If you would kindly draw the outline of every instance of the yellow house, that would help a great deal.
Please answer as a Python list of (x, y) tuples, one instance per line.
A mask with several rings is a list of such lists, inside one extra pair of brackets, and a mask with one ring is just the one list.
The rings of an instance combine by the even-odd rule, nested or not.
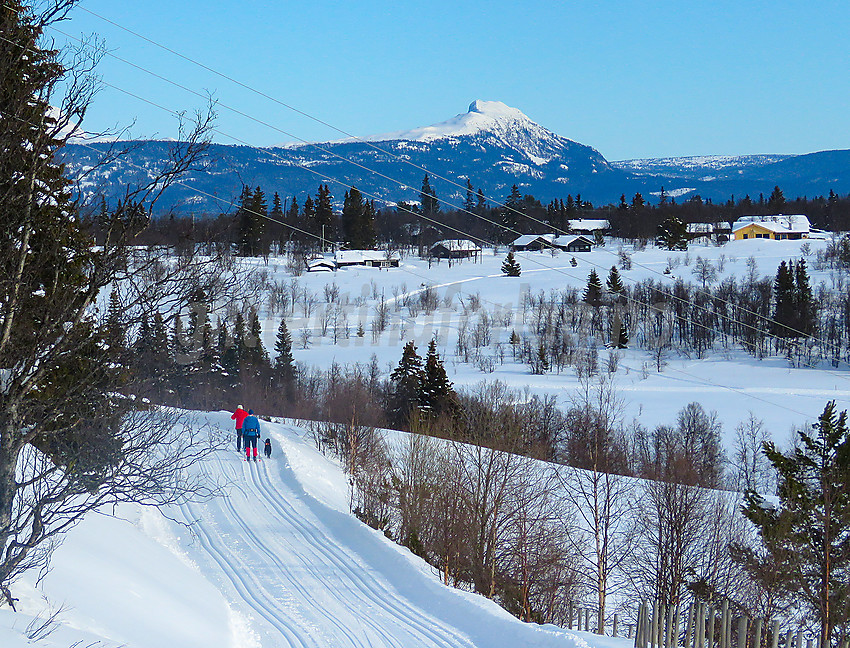
[(739, 219), (732, 225), (733, 240), (760, 239), (785, 240), (796, 240), (809, 238), (810, 225), (808, 219), (805, 215), (786, 215), (780, 214), (767, 216), (745, 216)]

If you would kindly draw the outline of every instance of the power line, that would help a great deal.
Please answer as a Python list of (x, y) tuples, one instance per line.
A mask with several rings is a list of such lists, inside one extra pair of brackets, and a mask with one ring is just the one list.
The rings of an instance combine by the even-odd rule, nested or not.
[[(148, 99), (118, 87), (111, 84), (105, 84), (117, 90), (160, 109), (164, 110), (175, 116), (180, 116), (179, 112), (171, 110)], [(305, 231), (286, 223), (279, 221), (259, 212), (255, 212), (251, 210), (245, 210), (268, 220), (296, 230), (318, 239), (317, 235)], [(419, 217), (433, 223), (486, 243), (485, 239), (470, 235), (458, 229), (444, 224), (420, 214), (415, 214)], [(579, 280), (579, 278), (566, 272), (561, 268), (556, 268), (533, 259), (527, 259), (545, 269), (557, 272), (575, 280)], [(174, 183), (183, 186), (200, 195), (204, 195), (212, 198), (220, 202), (231, 203), (224, 199), (195, 188), (190, 187), (182, 182), (178, 181)], [(316, 171), (314, 169), (306, 168), (310, 171), (329, 181), (347, 186), (348, 184)], [(769, 404), (805, 416), (803, 413), (774, 403)], [(714, 384), (692, 374), (676, 370), (684, 375), (688, 375), (696, 380), (700, 380)], [(411, 275), (429, 282), (428, 278), (409, 271), (405, 269)], [(215, 131), (236, 141), (241, 141), (241, 140), (219, 130)], [(692, 324), (699, 326), (708, 330), (714, 330), (698, 322), (691, 320)], [(648, 306), (652, 305), (633, 298), (632, 302)], [(721, 387), (734, 391), (738, 391), (733, 388), (721, 385)], [(83, 145), (92, 150), (97, 151), (97, 149), (89, 145)], [(484, 220), (498, 226), (495, 222), (485, 218)], [(748, 395), (754, 398), (769, 403), (769, 402), (754, 396)], [(0, 36), (1, 39), (11, 43), (13, 42)], [(502, 227), (510, 231), (516, 231), (509, 228)], [(457, 208), (461, 211), (469, 212), (461, 208)], [(370, 195), (365, 192), (364, 195)]]
[[(408, 165), (428, 173), (433, 177), (439, 179), (463, 190), (467, 187), (400, 156), (369, 141), (359, 137), (249, 85), (197, 60), (91, 10), (80, 7), (85, 12), (152, 45), (178, 57), (215, 75), (322, 125), (332, 129)], [(836, 345), (754, 312), (739, 305), (732, 304), (723, 299), (696, 288), (696, 293), (723, 302), (759, 319), (763, 319), (774, 325), (778, 325), (803, 337), (812, 339), (825, 346), (841, 351)], [(568, 235), (568, 232), (524, 213), (500, 201), (484, 195), (490, 202), (553, 230), (558, 233)], [(404, 187), (408, 185), (344, 158), (350, 163), (381, 177), (391, 180)], [(648, 266), (635, 262), (637, 266), (660, 277), (670, 279), (666, 275)], [(297, 140), (326, 151), (316, 143), (307, 142), (295, 136)], [(676, 300), (680, 299), (672, 293), (666, 293), (668, 297)], [(602, 264), (589, 263), (603, 270)], [(290, 137), (294, 136), (279, 129), (275, 129)], [(603, 252), (613, 255), (616, 254), (603, 248)], [(708, 311), (703, 307), (696, 305), (696, 307)], [(266, 125), (263, 121), (253, 120)], [(130, 63), (139, 69), (145, 69)], [(744, 322), (735, 322), (745, 326)]]
[[(139, 70), (192, 94), (207, 99), (208, 97), (183, 85), (120, 57), (107, 53), (109, 55)], [(367, 172), (391, 181), (405, 188), (407, 184), (378, 172), (362, 164), (355, 162), (318, 145), (301, 140), (311, 146), (360, 168)], [(519, 231), (506, 226), (475, 212), (470, 211), (449, 201), (443, 203), (453, 207), (458, 211), (471, 215), (515, 235), (520, 235)], [(164, 107), (146, 98), (109, 83), (103, 82), (107, 86), (175, 115), (180, 116), (178, 112)], [(758, 319), (772, 323), (779, 323), (771, 319), (723, 299), (711, 296), (715, 301), (719, 301), (731, 307), (751, 314)], [(429, 218), (423, 214), (417, 214), (423, 219), (484, 243), (488, 243), (485, 239), (471, 235), (457, 228), (452, 227)], [(291, 137), (295, 136), (280, 129), (275, 126), (229, 106), (223, 104), (219, 104), (228, 109), (247, 118), (277, 130)], [(762, 335), (775, 338), (776, 336), (753, 326), (734, 317), (724, 316), (728, 321), (753, 330)], [(301, 167), (328, 181), (351, 188), (351, 185), (316, 171), (310, 167)], [(663, 289), (659, 289), (660, 293), (673, 300), (690, 306), (691, 302)], [(243, 145), (250, 146), (247, 142), (236, 137), (223, 132), (218, 129), (210, 129)], [(561, 269), (556, 269), (535, 260), (529, 259), (538, 265), (558, 271), (574, 280), (578, 278), (565, 272)], [(50, 28), (67, 37), (77, 41), (84, 46), (88, 44), (52, 26)], [(840, 347), (833, 345), (817, 338), (810, 337), (827, 347), (841, 351)], [(693, 307), (713, 315), (713, 312), (694, 302)], [(691, 319), (691, 323), (710, 331), (719, 332)], [(588, 264), (600, 269), (604, 269), (603, 265), (586, 259)], [(360, 192), (380, 201), (382, 198), (368, 192)], [(656, 274), (663, 275), (640, 264), (635, 264)], [(273, 151), (268, 151), (272, 156), (280, 158), (278, 154)], [(625, 281), (637, 282), (629, 277), (625, 277)], [(705, 294), (697, 288), (695, 294)], [(635, 303), (644, 303), (639, 300), (632, 298)], [(512, 209), (516, 213), (523, 214), (517, 210)], [(814, 366), (807, 363), (803, 363), (809, 366)], [(541, 223), (537, 219), (531, 219)], [(603, 252), (609, 252), (603, 248)]]

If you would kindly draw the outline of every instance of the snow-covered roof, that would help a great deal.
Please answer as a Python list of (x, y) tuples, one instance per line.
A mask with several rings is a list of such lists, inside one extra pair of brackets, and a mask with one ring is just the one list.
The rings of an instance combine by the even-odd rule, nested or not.
[(451, 240), (444, 240), (438, 241), (431, 247), (442, 246), (451, 251), (480, 251), (481, 247), (472, 241), (465, 239), (455, 239)]
[(368, 261), (377, 262), (390, 260), (395, 261), (399, 259), (398, 255), (394, 253), (381, 250), (339, 250), (334, 254), (334, 259), (338, 265), (353, 264), (364, 263)]
[(525, 246), (530, 244), (539, 239), (542, 239), (551, 244), (555, 238), (553, 234), (528, 234), (526, 235), (521, 235), (510, 244), (514, 246)]
[(593, 241), (587, 237), (582, 235), (560, 235), (562, 236), (557, 236), (552, 239), (553, 244), (560, 247), (566, 247), (575, 241), (580, 239), (588, 243), (593, 243)]
[(336, 263), (331, 259), (320, 258), (316, 259), (313, 259), (306, 261), (307, 270), (310, 272), (321, 271), (332, 271), (336, 269)]
[(772, 232), (787, 233), (794, 232), (807, 233), (810, 229), (810, 224), (808, 218), (804, 215), (789, 215), (777, 214), (779, 215), (757, 216), (744, 216), (735, 221), (732, 230), (736, 231), (753, 224), (757, 225)]
[(574, 219), (569, 221), (569, 225), (570, 229), (575, 230), (592, 231), (608, 229), (609, 227), (609, 221), (604, 219)]

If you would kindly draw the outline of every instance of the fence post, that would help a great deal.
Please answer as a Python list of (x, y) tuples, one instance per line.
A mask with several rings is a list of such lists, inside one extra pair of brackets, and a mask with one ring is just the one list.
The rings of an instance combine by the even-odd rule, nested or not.
[(753, 637), (752, 648), (761, 648), (763, 620), (761, 617), (755, 619), (753, 627)]
[(567, 625), (569, 630), (572, 630), (573, 620), (573, 608), (572, 603), (568, 603), (567, 613), (568, 621)]
[(774, 620), (771, 625), (771, 648), (778, 648), (780, 635), (779, 620)]
[(695, 615), (696, 608), (693, 604), (689, 607), (686, 619), (684, 642), (684, 648), (690, 648), (692, 644), (692, 626), (695, 630), (696, 626), (693, 622)]
[(712, 607), (708, 607), (708, 648), (714, 648), (714, 627), (716, 623), (717, 617), (717, 611)]
[(738, 648), (747, 648), (747, 638), (748, 618), (742, 614), (738, 619)]
[(658, 613), (659, 605), (657, 600), (653, 602), (652, 609), (652, 617), (650, 625), (650, 635), (649, 640), (651, 646), (656, 646), (658, 621)]
[(697, 604), (696, 613), (696, 621), (694, 626), (696, 635), (696, 638), (694, 644), (694, 648), (704, 648), (705, 644), (705, 620), (706, 604), (701, 602)]
[(617, 637), (618, 625), (618, 615), (615, 613), (613, 616), (613, 621), (612, 636)]
[(587, 632), (591, 631), (590, 630), (590, 608), (585, 608), (584, 611), (585, 615), (584, 624), (584, 630)]

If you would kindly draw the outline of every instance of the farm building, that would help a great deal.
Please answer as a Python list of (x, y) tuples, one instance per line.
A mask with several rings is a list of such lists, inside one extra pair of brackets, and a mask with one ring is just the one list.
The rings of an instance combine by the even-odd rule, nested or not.
[(551, 249), (556, 246), (554, 244), (555, 236), (551, 234), (544, 234), (540, 235), (532, 234), (522, 235), (513, 241), (510, 245), (510, 249), (515, 252), (520, 251), (538, 251)]
[(568, 252), (589, 252), (593, 244), (592, 240), (584, 236), (569, 235), (557, 236), (550, 234), (544, 234), (542, 235), (522, 235), (512, 242), (510, 246), (512, 251), (538, 251), (555, 249)]
[(709, 245), (710, 244), (719, 244), (727, 242), (731, 237), (731, 225), (727, 222), (694, 222), (686, 224), (688, 237), (693, 243)]
[(429, 249), (429, 256), (437, 258), (455, 259), (472, 258), (479, 258), (482, 252), (482, 247), (467, 239), (461, 239), (459, 240), (441, 240), (432, 245)]
[(759, 239), (788, 240), (797, 240), (809, 237), (810, 229), (808, 218), (804, 215), (786, 215), (780, 214), (765, 216), (745, 216), (735, 221), (732, 228), (734, 240)]
[(383, 268), (398, 267), (400, 261), (399, 256), (389, 251), (371, 250), (339, 250), (334, 255), (334, 261), (337, 268), (341, 268), (351, 266), (362, 266)]

